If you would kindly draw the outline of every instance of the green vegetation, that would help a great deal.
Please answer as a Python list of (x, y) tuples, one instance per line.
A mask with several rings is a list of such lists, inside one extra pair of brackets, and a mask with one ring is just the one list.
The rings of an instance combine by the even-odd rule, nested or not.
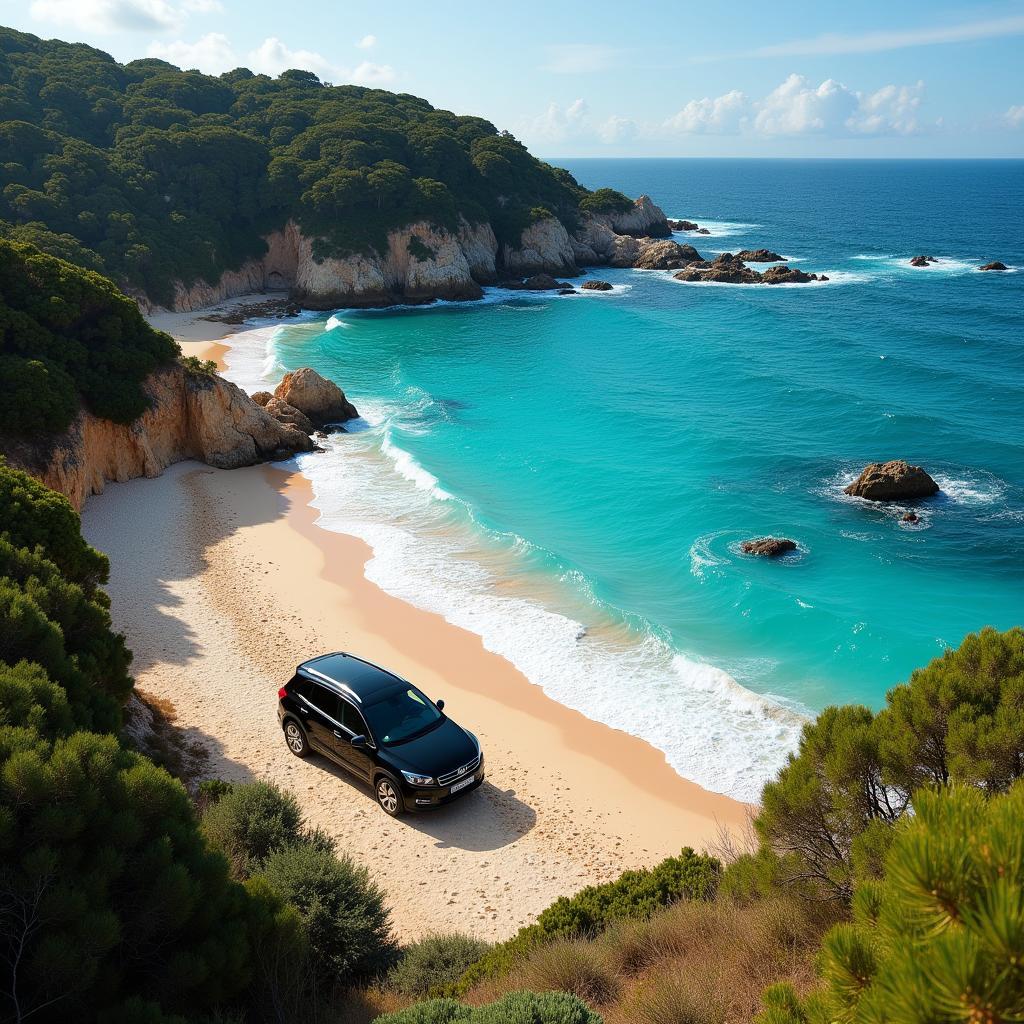
[(402, 951), (400, 959), (388, 974), (388, 986), (403, 995), (421, 998), (430, 995), (433, 991), (442, 990), (456, 982), (468, 968), (488, 951), (490, 944), (466, 935), (456, 933), (431, 935), (407, 947)]
[(769, 988), (759, 1024), (826, 1024), (833, 1021), (870, 1024), (922, 1024), (926, 1022), (1006, 1022), (1024, 1019), (1024, 785), (1018, 782), (1007, 794), (986, 798), (983, 791), (960, 786), (918, 792), (914, 799), (915, 814), (898, 826), (881, 881), (860, 885), (853, 903), (853, 921), (836, 926), (824, 939), (821, 958), (822, 988), (801, 1000), (789, 984)]
[(103, 276), (41, 252), (32, 246), (0, 239), (0, 435), (31, 437), (65, 430), (77, 414), (80, 403), (98, 416), (122, 423), (130, 422), (147, 409), (148, 401), (142, 385), (146, 377), (160, 366), (169, 364), (178, 356), (178, 347), (170, 337), (148, 326), (136, 305)]
[(622, 193), (609, 188), (600, 188), (586, 196), (580, 201), (580, 208), (588, 212), (597, 214), (606, 213), (625, 212), (631, 209), (633, 205), (632, 201)]
[(677, 857), (668, 858), (653, 868), (627, 871), (614, 882), (587, 887), (572, 897), (562, 897), (540, 914), (536, 922), (523, 928), (511, 939), (495, 946), (460, 978), (453, 991), (463, 993), (483, 980), (507, 975), (518, 961), (530, 950), (559, 938), (596, 935), (618, 919), (648, 917), (653, 911), (682, 899), (708, 899), (713, 896), (719, 872), (718, 861), (685, 848)]
[(884, 709), (876, 715), (859, 706), (830, 707), (804, 729), (800, 747), (776, 780), (766, 785), (756, 826), (766, 849), (781, 856), (780, 871), (789, 881), (813, 888), (819, 896), (849, 902), (858, 879), (878, 876), (895, 825), (912, 807), (911, 793), (920, 788), (961, 782), (991, 793), (1004, 791), (1024, 773), (1024, 630), (1016, 628), (1003, 633), (988, 628), (966, 638), (959, 649), (948, 651), (889, 692)]
[(557, 992), (538, 994), (530, 992), (512, 993), (493, 1003), (478, 1007), (468, 1007), (453, 1000), (444, 999), (418, 1004), (405, 1010), (378, 1017), (375, 1024), (602, 1024), (602, 1019), (577, 998), (569, 994)]
[(329, 86), (308, 72), (288, 71), (275, 80), (240, 68), (215, 78), (149, 58), (121, 65), (99, 50), (4, 29), (0, 31), (0, 144), (6, 156), (0, 171), (0, 220), (9, 236), (110, 276), (166, 305), (175, 280), (216, 282), (221, 273), (265, 252), (263, 235), (294, 217), (306, 232), (322, 239), (316, 250), (318, 257), (383, 248), (388, 230), (423, 220), (446, 227), (490, 221), (501, 241), (516, 239), (538, 205), (573, 224), (583, 199), (594, 209), (619, 209), (623, 197), (606, 189), (590, 198), (567, 172), (537, 161), (512, 137), (480, 118), (453, 115), (412, 96), (353, 86)]
[(158, 1010), (202, 1012), (243, 993), (252, 969), (251, 953), (276, 927), (272, 902), (231, 882), (224, 859), (206, 848), (185, 789), (145, 758), (122, 747), (114, 736), (132, 683), (123, 638), (111, 631), (107, 597), (99, 588), (107, 574), (107, 561), (83, 541), (76, 515), (66, 499), (0, 462), (0, 864), (0, 954), (0, 1012), (4, 1018), (59, 1021), (132, 1011), (157, 1021)]

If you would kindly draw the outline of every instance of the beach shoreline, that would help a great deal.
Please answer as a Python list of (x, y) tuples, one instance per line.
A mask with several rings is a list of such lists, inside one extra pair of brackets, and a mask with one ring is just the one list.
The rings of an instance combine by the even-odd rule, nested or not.
[[(399, 936), (410, 940), (432, 931), (461, 930), (492, 940), (509, 936), (558, 897), (616, 877), (625, 869), (651, 865), (687, 846), (704, 849), (726, 831), (742, 831), (750, 808), (679, 777), (656, 747), (555, 702), (504, 658), (485, 649), (480, 637), (382, 591), (363, 574), (372, 550), (361, 539), (319, 528), (310, 483), (288, 463), (226, 472), (182, 462), (155, 480), (131, 480), (90, 499), (82, 515), (88, 540), (111, 556), (112, 615), (135, 652), (134, 670), (139, 689), (173, 703), (187, 740), (207, 750), (209, 774), (236, 780), (267, 778), (296, 793), (310, 824), (324, 829), (377, 879), (387, 894)], [(370, 791), (318, 757), (298, 761), (282, 743), (275, 712), (276, 690), (306, 657), (332, 649), (349, 649), (409, 677), (434, 697), (444, 697), (454, 717), (479, 735), (487, 756), (488, 780), (478, 792), (446, 808), (393, 821), (377, 809)], [(160, 315), (157, 325), (197, 348), (192, 354), (223, 360), (232, 340), (223, 323), (203, 320), (204, 312)]]

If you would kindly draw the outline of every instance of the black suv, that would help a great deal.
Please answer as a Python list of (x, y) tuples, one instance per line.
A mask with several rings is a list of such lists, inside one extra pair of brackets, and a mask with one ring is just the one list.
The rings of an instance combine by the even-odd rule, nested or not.
[(484, 760), (477, 738), (443, 714), (444, 701), (433, 702), (409, 682), (373, 664), (343, 652), (322, 655), (299, 665), (293, 678), (279, 690), (278, 714), (289, 749), (300, 758), (316, 749), (371, 785), (382, 809), (390, 815), (442, 805), (479, 787), (484, 778)]

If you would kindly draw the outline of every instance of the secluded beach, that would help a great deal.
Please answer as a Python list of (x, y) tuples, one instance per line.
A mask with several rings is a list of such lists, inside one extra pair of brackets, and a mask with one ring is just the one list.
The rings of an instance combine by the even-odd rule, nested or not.
[[(745, 822), (747, 807), (681, 779), (653, 746), (591, 720), (547, 698), (506, 660), (485, 650), (477, 636), (385, 594), (362, 575), (370, 550), (362, 541), (319, 529), (308, 482), (291, 469), (270, 466), (223, 472), (189, 462), (176, 465), (159, 478), (111, 485), (83, 509), (83, 529), (90, 542), (111, 556), (110, 591), (114, 620), (134, 651), (137, 688), (174, 704), (179, 726), (210, 753), (209, 774), (231, 779), (268, 778), (297, 793), (311, 824), (327, 830), (354, 858), (369, 865), (390, 899), (397, 931), (406, 939), (431, 931), (461, 929), (486, 938), (506, 937), (559, 896), (616, 876), (628, 868), (652, 864), (688, 844), (699, 848)], [(476, 794), (439, 812), (390, 820), (379, 810), (368, 790), (320, 757), (296, 760), (282, 742), (275, 711), (277, 689), (300, 660), (329, 649), (349, 649), (413, 679), (480, 736), (488, 757), (488, 782)], [(162, 316), (159, 326), (194, 342), (193, 353), (210, 359), (225, 351), (224, 325), (200, 320), (201, 314)]]

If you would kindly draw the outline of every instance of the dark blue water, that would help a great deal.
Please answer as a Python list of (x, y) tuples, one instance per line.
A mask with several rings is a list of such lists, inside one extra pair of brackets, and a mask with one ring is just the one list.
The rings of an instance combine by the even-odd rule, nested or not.
[[(387, 313), (352, 313), (277, 332), (271, 374), (308, 362), (342, 382), (375, 425), (332, 459), (307, 460), (327, 526), (361, 532), (378, 550), (375, 571), (381, 584), (474, 629), (560, 700), (656, 742), (684, 775), (749, 798), (794, 742), (798, 722), (779, 707), (813, 711), (833, 702), (881, 703), (886, 689), (974, 629), (1024, 622), (1024, 272), (1024, 162), (912, 162), (591, 160), (566, 163), (583, 184), (650, 194), (668, 214), (708, 224), (713, 234), (688, 238), (704, 254), (767, 246), (832, 279), (828, 284), (780, 288), (685, 285), (660, 272), (600, 271), (618, 287), (612, 295), (504, 301)], [(880, 507), (842, 495), (842, 486), (867, 462), (902, 457), (928, 468), (943, 489), (918, 507), (919, 524), (901, 523), (906, 507)], [(798, 555), (771, 564), (740, 555), (739, 541), (768, 532), (798, 540)], [(1015, 268), (1010, 274), (980, 273), (976, 267), (995, 258)], [(923, 271), (907, 264), (919, 252), (941, 260)]]

